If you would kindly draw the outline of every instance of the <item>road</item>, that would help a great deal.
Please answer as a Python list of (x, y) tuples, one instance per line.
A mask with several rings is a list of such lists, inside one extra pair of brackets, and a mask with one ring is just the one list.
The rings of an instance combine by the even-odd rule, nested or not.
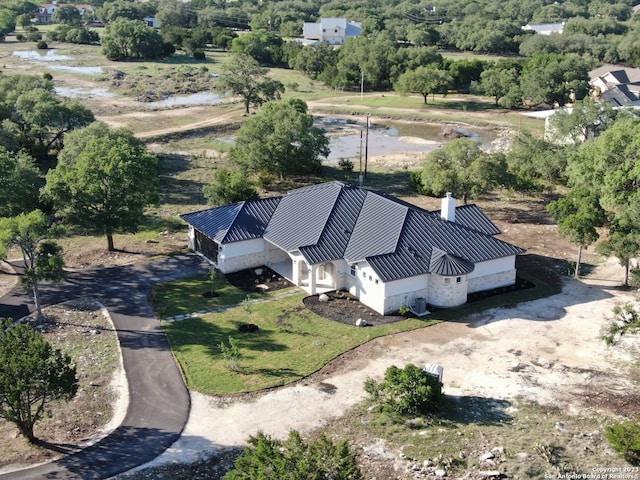
[[(69, 274), (65, 282), (58, 284), (44, 284), (41, 289), (43, 304), (48, 305), (85, 296), (98, 299), (109, 311), (121, 345), (124, 368), (127, 376), (130, 398), (127, 413), (121, 425), (111, 434), (96, 444), (77, 453), (45, 465), (0, 475), (0, 479), (98, 479), (107, 478), (128, 470), (154, 459), (179, 438), (188, 418), (190, 407), (189, 395), (164, 333), (147, 300), (151, 287), (156, 283), (208, 272), (208, 265), (195, 255), (179, 255), (129, 266), (85, 270)], [(17, 289), (0, 299), (0, 317), (12, 316), (17, 312), (33, 311), (32, 301)]]

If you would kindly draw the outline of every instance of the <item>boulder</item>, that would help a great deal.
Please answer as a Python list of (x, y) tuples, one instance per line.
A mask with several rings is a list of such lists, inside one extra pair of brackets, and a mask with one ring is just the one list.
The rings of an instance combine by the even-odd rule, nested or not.
[(320, 294), (318, 298), (319, 302), (324, 303), (330, 302), (329, 301), (330, 299), (328, 295), (324, 294)]
[(359, 318), (356, 321), (355, 325), (359, 327), (364, 327), (368, 325), (368, 324), (365, 319)]

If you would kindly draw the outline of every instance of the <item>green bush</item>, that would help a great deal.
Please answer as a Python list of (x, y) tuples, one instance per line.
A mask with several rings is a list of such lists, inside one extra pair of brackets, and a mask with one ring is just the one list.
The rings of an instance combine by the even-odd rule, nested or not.
[(606, 335), (604, 335), (604, 340), (607, 345), (613, 345), (617, 343), (624, 334), (634, 334), (640, 332), (640, 313), (634, 308), (633, 304), (628, 303), (623, 306), (616, 305), (613, 309), (614, 317), (611, 322), (609, 329)]
[(378, 383), (371, 379), (366, 380), (364, 388), (370, 399), (373, 403), (379, 406), (383, 412), (405, 416), (426, 414), (434, 410), (438, 405), (442, 397), (442, 386), (438, 377), (425, 372), (421, 368), (409, 363), (403, 370), (393, 365), (387, 369), (383, 381)]
[(43, 50), (48, 49), (48, 45), (46, 41), (42, 40), (41, 40), (37, 42), (37, 49)]
[(360, 471), (356, 462), (356, 456), (352, 451), (345, 439), (335, 445), (323, 435), (317, 440), (310, 444), (306, 445), (297, 431), (291, 431), (287, 440), (283, 442), (272, 438), (259, 432), (256, 436), (250, 437), (242, 455), (235, 461), (235, 468), (227, 473), (223, 479), (228, 480), (283, 479), (293, 480), (364, 480), (364, 476)]
[(340, 158), (338, 162), (338, 165), (341, 170), (348, 172), (352, 172), (354, 167), (353, 161), (349, 159), (345, 158)]
[(626, 461), (633, 465), (640, 465), (640, 424), (633, 421), (626, 422), (612, 425), (607, 428), (606, 436), (612, 448)]
[(194, 59), (201, 60), (205, 60), (206, 58), (206, 56), (204, 50), (200, 49), (197, 49), (193, 51), (193, 55)]

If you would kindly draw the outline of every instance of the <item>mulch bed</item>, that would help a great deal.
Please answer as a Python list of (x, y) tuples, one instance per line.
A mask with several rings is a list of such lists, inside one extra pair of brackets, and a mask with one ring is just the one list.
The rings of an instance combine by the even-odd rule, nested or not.
[[(342, 323), (355, 326), (357, 320), (362, 319), (372, 326), (392, 323), (416, 316), (410, 313), (405, 317), (398, 315), (381, 315), (358, 301), (355, 297), (344, 291), (326, 292), (328, 302), (320, 302), (319, 295), (312, 295), (304, 298), (303, 302), (306, 308), (323, 317)], [(290, 287), (291, 283), (266, 266), (255, 269), (249, 269), (225, 275), (228, 281), (233, 285), (248, 292), (263, 291), (272, 291)], [(539, 278), (554, 287), (560, 290), (562, 281), (560, 273), (561, 268), (556, 260), (536, 255), (522, 255), (517, 258), (517, 269), (532, 277)], [(533, 287), (534, 285), (518, 276), (516, 285), (469, 295), (468, 302), (486, 298), (490, 296)], [(428, 306), (429, 310), (434, 311), (434, 307)]]

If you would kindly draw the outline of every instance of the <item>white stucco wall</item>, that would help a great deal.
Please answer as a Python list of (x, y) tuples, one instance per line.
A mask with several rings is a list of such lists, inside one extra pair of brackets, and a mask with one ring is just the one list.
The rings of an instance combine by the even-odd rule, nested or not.
[(231, 243), (220, 245), (218, 256), (218, 268), (224, 273), (229, 273), (255, 267), (261, 266), (266, 263), (266, 252), (265, 241), (261, 239), (252, 239), (244, 241)]
[(403, 305), (409, 306), (413, 305), (415, 299), (420, 297), (424, 298), (428, 298), (429, 286), (429, 275), (421, 275), (389, 282), (385, 286), (384, 292), (385, 298), (384, 313), (387, 314), (395, 312)]
[(515, 256), (510, 256), (490, 261), (478, 263), (473, 272), (468, 275), (468, 293), (472, 293), (515, 284), (516, 280)]

